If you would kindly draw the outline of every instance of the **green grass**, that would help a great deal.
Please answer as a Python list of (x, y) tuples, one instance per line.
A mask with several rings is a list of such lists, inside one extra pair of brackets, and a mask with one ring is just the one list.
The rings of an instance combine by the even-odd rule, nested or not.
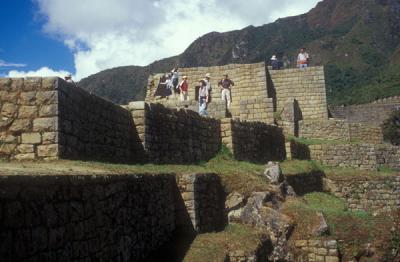
[(266, 237), (267, 234), (263, 230), (240, 224), (229, 224), (223, 232), (201, 234), (196, 237), (186, 255), (184, 261), (192, 262), (203, 261), (223, 261), (228, 253), (232, 251), (242, 250), (246, 253), (254, 253), (259, 244), (261, 239)]
[(281, 163), (281, 168), (284, 175), (291, 175), (300, 174), (311, 173), (323, 170), (322, 166), (317, 162), (316, 161), (308, 160), (286, 160)]

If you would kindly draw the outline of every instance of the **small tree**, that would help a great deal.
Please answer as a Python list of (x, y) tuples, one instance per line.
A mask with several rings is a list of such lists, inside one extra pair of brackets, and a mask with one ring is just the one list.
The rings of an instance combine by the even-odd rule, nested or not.
[(392, 112), (390, 116), (387, 120), (385, 120), (382, 126), (384, 140), (389, 142), (393, 144), (394, 145), (400, 145), (400, 110), (395, 110), (397, 111)]

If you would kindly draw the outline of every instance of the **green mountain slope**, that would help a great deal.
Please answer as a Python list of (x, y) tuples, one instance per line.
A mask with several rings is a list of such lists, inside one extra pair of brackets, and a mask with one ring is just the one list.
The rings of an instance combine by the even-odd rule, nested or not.
[(184, 67), (219, 65), (230, 63), (250, 63), (263, 61), (273, 54), (277, 54), (282, 57), (287, 67), (294, 67), (296, 55), (300, 47), (306, 47), (312, 57), (311, 65), (325, 65), (326, 73), (328, 103), (333, 104), (346, 104), (367, 102), (379, 98), (400, 94), (400, 0), (324, 0), (308, 13), (303, 15), (279, 19), (273, 23), (257, 27), (250, 26), (243, 29), (224, 33), (212, 32), (201, 37), (192, 43), (181, 55), (161, 60), (144, 67), (129, 66), (106, 70), (82, 80), (79, 84), (84, 88), (118, 103), (125, 103), (132, 100), (143, 100), (145, 93), (145, 87), (148, 75), (153, 72), (166, 72), (175, 66)]

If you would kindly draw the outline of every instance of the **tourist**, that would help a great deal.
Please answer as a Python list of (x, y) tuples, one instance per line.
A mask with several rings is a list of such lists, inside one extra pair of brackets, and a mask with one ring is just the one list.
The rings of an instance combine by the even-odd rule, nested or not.
[(172, 94), (173, 87), (172, 78), (172, 74), (166, 73), (165, 78), (165, 82), (161, 84), (164, 84), (165, 85), (164, 89), (165, 87), (165, 92), (164, 96), (168, 99)]
[(183, 79), (179, 85), (180, 97), (181, 101), (187, 101), (188, 99), (188, 88), (189, 86), (187, 80), (187, 76), (183, 76), (182, 79)]
[(177, 68), (173, 68), (171, 72), (172, 76), (171, 81), (172, 79), (172, 83), (174, 88), (173, 88), (175, 93), (179, 93), (178, 83), (179, 81), (179, 71), (178, 73), (179, 69)]
[(69, 72), (64, 78), (65, 81), (69, 83), (71, 83), (75, 85), (75, 83), (72, 79), (72, 76)]
[(271, 60), (272, 71), (273, 70), (277, 70), (281, 69), (281, 65), (282, 66), (280, 61), (277, 59), (276, 55), (273, 55), (270, 60)]
[(228, 78), (228, 74), (225, 74), (223, 79), (220, 81), (219, 81), (218, 85), (221, 89), (221, 100), (223, 100), (227, 103), (227, 107), (230, 108), (231, 102), (231, 87), (234, 86), (234, 82)]
[(305, 48), (301, 48), (297, 58), (297, 66), (300, 68), (307, 68), (309, 63), (309, 54), (307, 53)]
[(208, 95), (209, 97), (208, 101), (211, 102), (212, 96), (212, 88), (210, 80), (211, 75), (209, 74), (211, 73), (206, 73), (205, 76), (204, 81), (206, 82), (206, 86), (208, 91)]
[(209, 95), (206, 82), (204, 81), (206, 80), (200, 80), (199, 83), (200, 84), (199, 89), (199, 114), (203, 116), (207, 116), (208, 114), (207, 110), (207, 106)]

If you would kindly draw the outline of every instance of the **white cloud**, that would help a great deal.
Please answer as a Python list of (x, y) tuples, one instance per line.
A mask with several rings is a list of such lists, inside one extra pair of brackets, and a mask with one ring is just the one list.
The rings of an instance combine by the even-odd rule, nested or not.
[(52, 77), (57, 76), (62, 78), (69, 73), (69, 72), (61, 70), (62, 71), (55, 71), (47, 67), (43, 67), (38, 70), (34, 71), (21, 71), (13, 70), (9, 71), (7, 76), (10, 77), (40, 77), (38, 76), (45, 77)]
[(193, 0), (189, 1), (179, 0), (78, 0), (34, 0), (38, 5), (40, 14), (46, 17), (44, 29), (47, 33), (59, 36), (70, 49), (74, 52), (76, 75), (78, 79), (111, 67), (127, 65), (147, 65), (155, 60), (182, 53), (188, 45), (201, 35), (213, 31), (225, 31), (239, 29), (249, 25), (259, 25), (270, 22), (280, 17), (295, 15), (306, 12), (316, 4), (319, 0), (283, 0), (279, 1), (269, 0), (232, 0), (228, 1), (218, 0)]
[(0, 59), (0, 67), (25, 67), (26, 65), (27, 64), (16, 63), (12, 63), (4, 62), (6, 61)]

